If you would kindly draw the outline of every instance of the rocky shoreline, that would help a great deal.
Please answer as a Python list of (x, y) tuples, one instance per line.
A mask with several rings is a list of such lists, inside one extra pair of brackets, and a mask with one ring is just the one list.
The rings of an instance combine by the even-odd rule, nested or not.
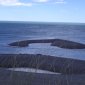
[[(85, 85), (85, 60), (80, 60), (68, 58), (63, 58), (55, 56), (44, 55), (38, 54), (0, 54), (0, 85)], [(52, 72), (59, 73), (61, 74), (53, 74), (39, 73), (25, 72), (10, 70), (7, 68), (18, 68), (16, 67), (20, 68), (22, 67), (39, 69), (46, 70)]]
[(23, 67), (33, 68), (45, 70), (52, 71), (50, 72), (55, 72), (65, 74), (85, 74), (85, 68), (84, 64), (85, 66), (85, 62), (84, 60), (80, 60), (67, 58), (63, 58), (55, 56), (44, 55), (38, 54), (0, 54), (0, 67), (6, 68), (10, 68)]

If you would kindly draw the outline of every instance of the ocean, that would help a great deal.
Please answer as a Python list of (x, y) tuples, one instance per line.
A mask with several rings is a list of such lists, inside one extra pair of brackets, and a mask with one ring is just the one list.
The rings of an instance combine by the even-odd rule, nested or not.
[(85, 60), (85, 49), (66, 49), (52, 46), (51, 47), (49, 42), (48, 44), (44, 43), (30, 44), (29, 47), (21, 47), (23, 48), (17, 47), (13, 47), (8, 45), (8, 44), (16, 41), (25, 40), (42, 39), (61, 39), (73, 41), (85, 44), (85, 24), (75, 23), (40, 23), (36, 22), (38, 23), (32, 22), (0, 22), (0, 54), (38, 54), (49, 55), (61, 57), (71, 58), (76, 59)]

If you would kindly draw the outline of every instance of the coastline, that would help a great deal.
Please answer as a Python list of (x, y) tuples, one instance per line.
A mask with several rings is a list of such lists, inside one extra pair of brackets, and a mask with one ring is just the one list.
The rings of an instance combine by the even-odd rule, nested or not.
[(63, 58), (55, 56), (44, 55), (40, 54), (0, 54), (0, 67), (7, 68), (12, 68), (23, 67), (34, 68), (38, 69), (45, 70), (49, 71), (54, 72), (65, 74), (83, 74), (85, 73), (85, 69), (84, 64), (85, 66), (85, 62), (84, 60), (80, 60), (68, 58)]
[[(71, 23), (45, 23), (39, 22), (41, 23), (37, 23), (29, 22), (31, 23), (25, 22), (0, 22), (1, 29), (0, 30), (1, 37), (0, 48), (1, 52), (0, 50), (0, 85), (85, 85), (85, 57), (84, 59), (85, 53), (85, 33), (85, 29), (82, 28), (85, 28), (85, 27), (83, 24)], [(26, 70), (25, 68), (29, 69), (30, 70), (30, 67), (32, 71), (31, 71), (26, 72), (21, 69), (22, 67), (25, 71)], [(45, 72), (39, 73), (34, 70), (33, 72), (33, 69), (44, 71)], [(19, 70), (15, 70), (18, 68), (19, 68)], [(63, 58), (66, 57), (68, 58)], [(49, 43), (49, 47), (48, 45)], [(52, 56), (51, 54), (52, 52)]]

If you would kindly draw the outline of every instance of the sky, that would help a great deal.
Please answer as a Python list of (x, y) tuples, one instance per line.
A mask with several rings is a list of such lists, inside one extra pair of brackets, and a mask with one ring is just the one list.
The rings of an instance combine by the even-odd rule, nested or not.
[(26, 21), (41, 22), (76, 22), (85, 23), (85, 0), (0, 0), (0, 21)]

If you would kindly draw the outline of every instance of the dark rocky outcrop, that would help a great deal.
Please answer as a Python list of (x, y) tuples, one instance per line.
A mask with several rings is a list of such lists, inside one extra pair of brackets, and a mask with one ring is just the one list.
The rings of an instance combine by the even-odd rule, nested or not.
[(67, 58), (62, 58), (54, 56), (49, 56), (38, 54), (39, 55), (29, 54), (0, 54), (0, 67), (7, 68), (26, 67), (39, 69), (46, 70), (54, 72), (56, 72), (64, 74), (85, 74), (85, 61), (83, 60), (79, 60)]
[(9, 44), (11, 46), (12, 46), (25, 47), (32, 43), (51, 43), (55, 41), (57, 39), (43, 39), (39, 40), (27, 40), (14, 42)]
[(75, 42), (66, 40), (59, 40), (61, 39), (54, 41), (51, 45), (53, 46), (57, 46), (61, 48), (72, 49), (85, 49), (85, 45), (80, 43)]
[(85, 49), (85, 44), (83, 44), (71, 41), (59, 39), (43, 39), (41, 40), (28, 40), (15, 42), (8, 44), (11, 46), (25, 47), (32, 43), (51, 43), (51, 46), (57, 46), (61, 48), (72, 49)]

